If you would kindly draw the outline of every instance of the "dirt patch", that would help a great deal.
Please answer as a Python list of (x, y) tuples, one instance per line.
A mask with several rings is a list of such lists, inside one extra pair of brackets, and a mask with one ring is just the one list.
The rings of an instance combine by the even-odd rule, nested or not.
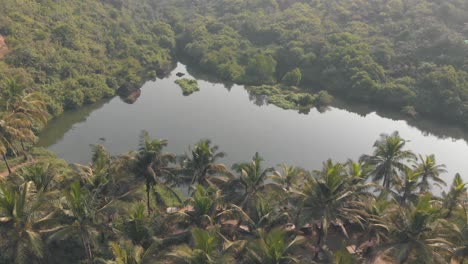
[(4, 57), (8, 52), (9, 50), (7, 45), (6, 44), (5, 39), (1, 34), (0, 37), (0, 59)]

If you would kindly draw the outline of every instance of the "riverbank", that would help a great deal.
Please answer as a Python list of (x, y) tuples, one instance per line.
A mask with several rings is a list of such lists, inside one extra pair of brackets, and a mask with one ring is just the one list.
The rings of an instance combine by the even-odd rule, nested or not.
[[(313, 108), (308, 114), (302, 114), (295, 110), (284, 110), (252, 96), (240, 85), (226, 85), (212, 80), (208, 81), (209, 76), (195, 74), (189, 67), (179, 63), (168, 77), (148, 82), (142, 87), (140, 98), (132, 104), (127, 104), (118, 97), (89, 107), (82, 111), (73, 111), (52, 121), (40, 136), (39, 145), (50, 149), (69, 162), (88, 163), (89, 159), (90, 144), (104, 144), (114, 155), (137, 148), (139, 132), (144, 128), (156, 137), (169, 140), (168, 150), (175, 153), (182, 153), (186, 151), (186, 147), (203, 138), (209, 138), (229, 155), (222, 160), (229, 166), (258, 151), (272, 167), (283, 162), (313, 170), (319, 168), (323, 162), (329, 158), (343, 162), (350, 158), (357, 159), (360, 154), (369, 152), (376, 138), (382, 133), (400, 132), (401, 136), (409, 141), (408, 146), (415, 151), (424, 155), (435, 154), (438, 162), (447, 165), (450, 170), (445, 176), (448, 182), (459, 171), (463, 176), (468, 175), (465, 164), (465, 159), (468, 155), (468, 145), (466, 140), (457, 136), (457, 130), (444, 134), (445, 127), (431, 123), (431, 131), (421, 130), (404, 121), (383, 116), (359, 105), (346, 105), (338, 100), (325, 111)], [(185, 74), (184, 78), (196, 79), (201, 90), (189, 96), (183, 96), (177, 83), (177, 71)]]

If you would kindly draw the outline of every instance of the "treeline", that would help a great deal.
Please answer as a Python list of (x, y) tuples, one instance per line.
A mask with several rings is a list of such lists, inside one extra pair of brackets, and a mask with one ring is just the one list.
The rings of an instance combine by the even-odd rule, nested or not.
[[(179, 156), (165, 151), (168, 141), (149, 138), (148, 132), (142, 132), (139, 149), (122, 155), (112, 156), (100, 145), (93, 146), (92, 161), (89, 165), (67, 164), (39, 150), (31, 159), (0, 180), (0, 263), (111, 263), (127, 264), (150, 263), (343, 263), (418, 263), (462, 263), (467, 257), (468, 226), (466, 209), (467, 187), (460, 175), (456, 175), (451, 185), (447, 188), (443, 179), (445, 166), (437, 163), (434, 156), (418, 156), (405, 148), (405, 141), (396, 133), (384, 135), (375, 143), (373, 153), (361, 157), (359, 161), (337, 162), (327, 160), (319, 171), (309, 171), (289, 165), (266, 168), (258, 152), (250, 161), (234, 164), (230, 170), (219, 161), (225, 154), (207, 140), (202, 140), (189, 149), (187, 153)], [(445, 189), (441, 196), (435, 196), (430, 192), (437, 184)]]
[(53, 115), (58, 115), (65, 109), (73, 109), (114, 95), (117, 90), (123, 91), (137, 89), (147, 79), (168, 71), (172, 66), (172, 52), (175, 46), (175, 36), (170, 26), (158, 20), (158, 13), (152, 12), (151, 1), (118, 0), (100, 1), (59, 1), (43, 0), (39, 1), (25, 0), (3, 0), (0, 12), (0, 35), (5, 37), (9, 52), (4, 58), (0, 59), (0, 89), (2, 97), (6, 96), (8, 81), (14, 80), (31, 91), (39, 91), (47, 96), (48, 111)]
[(412, 117), (423, 115), (442, 119), (466, 126), (468, 113), (468, 29), (465, 18), (468, 14), (467, 2), (462, 0), (434, 1), (425, 0), (331, 1), (258, 0), (216, 1), (155, 0), (57, 1), (5, 0), (0, 11), (0, 35), (5, 37), (9, 53), (0, 60), (0, 90), (4, 90), (5, 79), (17, 79), (26, 87), (44, 92), (48, 97), (48, 110), (52, 115), (113, 95), (118, 88), (122, 91), (137, 89), (145, 80), (170, 70), (175, 51), (207, 71), (227, 80), (256, 87), (266, 85), (284, 90), (284, 94), (273, 97), (270, 101), (284, 108), (304, 108), (291, 94), (297, 93), (296, 86), (300, 86), (303, 91), (327, 91), (333, 94), (399, 110)]
[(420, 114), (451, 121), (466, 126), (468, 122), (468, 29), (465, 19), (468, 15), (468, 3), (462, 0), (437, 1), (421, 0), (403, 0), (351, 1), (339, 0), (323, 1), (319, 0), (307, 1), (292, 0), (184, 1), (174, 1), (164, 9), (166, 19), (173, 27), (177, 34), (179, 51), (197, 65), (227, 80), (252, 85), (259, 85), (280, 83), (291, 86), (300, 85), (306, 90), (310, 88), (329, 91), (334, 94), (396, 109), (412, 117)]

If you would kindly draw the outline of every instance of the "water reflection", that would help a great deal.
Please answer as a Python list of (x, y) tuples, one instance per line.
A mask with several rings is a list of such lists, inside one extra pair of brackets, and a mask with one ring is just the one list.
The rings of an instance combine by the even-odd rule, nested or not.
[[(99, 138), (105, 138), (104, 145), (115, 155), (137, 148), (138, 137), (142, 129), (148, 130), (153, 137), (169, 140), (168, 151), (180, 154), (187, 151), (187, 146), (192, 145), (201, 139), (208, 138), (229, 156), (221, 160), (229, 166), (236, 162), (248, 160), (257, 150), (263, 156), (268, 166), (284, 163), (302, 167), (309, 170), (319, 169), (323, 161), (330, 158), (338, 162), (344, 162), (349, 158), (357, 160), (361, 154), (372, 152), (372, 145), (380, 134), (399, 131), (402, 137), (409, 140), (408, 148), (424, 155), (435, 154), (439, 163), (447, 164), (448, 172), (445, 179), (449, 183), (456, 172), (467, 175), (466, 159), (468, 155), (468, 146), (465, 133), (460, 129), (423, 120), (409, 122), (398, 120), (398, 113), (375, 111), (372, 107), (356, 104), (347, 104), (337, 100), (334, 106), (326, 109), (310, 109), (309, 114), (300, 114), (294, 110), (284, 110), (272, 105), (267, 105), (264, 97), (252, 97), (242, 86), (233, 85), (228, 88), (223, 84), (215, 83), (210, 78), (200, 77), (180, 63), (172, 74), (163, 79), (147, 82), (141, 89), (141, 96), (131, 104), (127, 104), (117, 97), (73, 112), (69, 112), (53, 121), (41, 135), (40, 145), (47, 147), (69, 162), (87, 163), (91, 158), (89, 144), (100, 143)], [(174, 83), (178, 71), (186, 74), (181, 78), (197, 78), (201, 90), (187, 97), (183, 96), (179, 86)]]
[(61, 116), (50, 121), (45, 129), (41, 133), (39, 138), (38, 145), (41, 146), (49, 147), (62, 140), (67, 132), (72, 130), (75, 125), (86, 121), (90, 114), (95, 111), (103, 107), (113, 99), (107, 99), (90, 105), (86, 105), (77, 110), (71, 110), (64, 112)]

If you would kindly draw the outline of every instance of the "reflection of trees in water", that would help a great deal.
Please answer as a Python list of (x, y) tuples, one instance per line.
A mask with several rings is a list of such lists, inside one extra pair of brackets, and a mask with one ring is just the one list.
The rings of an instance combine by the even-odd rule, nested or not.
[[(167, 69), (162, 69), (158, 71), (156, 75), (157, 79), (165, 79), (170, 78), (172, 73), (176, 68), (178, 64), (178, 61), (175, 60), (171, 62), (171, 63)], [(155, 79), (151, 81), (156, 81), (156, 79)]]
[(139, 90), (134, 91), (128, 95), (124, 96), (121, 95), (120, 98), (122, 101), (128, 104), (134, 104), (138, 99), (141, 95), (141, 89), (137, 89)]
[(189, 62), (191, 61), (182, 58), (181, 57), (180, 62), (185, 65), (187, 72), (196, 79), (200, 81), (204, 81), (216, 84), (221, 84), (229, 91), (231, 91), (232, 87), (236, 84), (235, 83), (223, 80), (213, 74), (208, 73), (199, 67)]
[(38, 146), (44, 147), (48, 147), (52, 145), (63, 139), (65, 133), (72, 129), (75, 124), (81, 123), (85, 122), (90, 114), (96, 110), (101, 108), (112, 99), (106, 99), (101, 101), (94, 104), (84, 106), (77, 110), (73, 110), (64, 112), (61, 116), (57, 117), (49, 122), (45, 129), (40, 133), (39, 139)]
[(265, 95), (256, 95), (253, 93), (247, 90), (247, 91), (249, 95), (249, 100), (254, 103), (254, 104), (258, 106), (262, 106), (267, 104), (267, 96)]
[(380, 106), (346, 101), (338, 99), (335, 100), (332, 106), (341, 109), (355, 113), (363, 117), (375, 112), (379, 116), (396, 121), (405, 120), (407, 124), (418, 129), (425, 136), (434, 136), (440, 139), (452, 138), (456, 140), (462, 139), (468, 142), (468, 132), (459, 126), (441, 121), (437, 121), (419, 116), (416, 119), (410, 118), (400, 112), (388, 109)]

